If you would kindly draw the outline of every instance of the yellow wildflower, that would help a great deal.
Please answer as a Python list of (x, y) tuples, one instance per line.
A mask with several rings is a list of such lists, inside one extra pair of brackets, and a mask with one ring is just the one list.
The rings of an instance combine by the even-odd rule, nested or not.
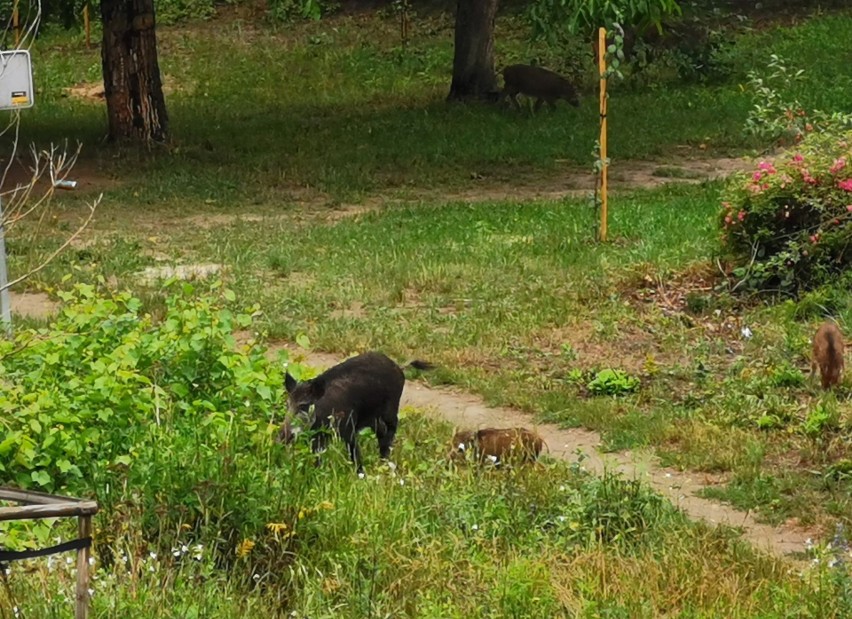
[(250, 539), (245, 539), (237, 546), (236, 551), (238, 558), (244, 558), (251, 552), (255, 545), (255, 542)]
[(266, 524), (266, 528), (274, 534), (278, 534), (284, 531), (288, 528), (288, 525), (284, 523), (276, 523), (272, 522)]

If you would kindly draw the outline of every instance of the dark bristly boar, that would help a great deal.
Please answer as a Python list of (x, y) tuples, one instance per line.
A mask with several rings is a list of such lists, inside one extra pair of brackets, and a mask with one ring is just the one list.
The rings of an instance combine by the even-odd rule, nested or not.
[(550, 107), (555, 108), (556, 100), (563, 99), (576, 108), (580, 103), (579, 98), (575, 88), (569, 81), (557, 73), (541, 67), (519, 64), (505, 67), (502, 72), (504, 80), (503, 96), (508, 96), (519, 110), (520, 105), (517, 99), (517, 94), (523, 94), (537, 99), (533, 110), (537, 112), (543, 102), (547, 102)]
[(840, 382), (844, 366), (844, 345), (840, 329), (833, 322), (825, 322), (819, 328), (814, 338), (813, 343), (811, 371), (813, 376), (819, 366), (822, 388), (828, 389)]
[(467, 453), (473, 453), (476, 460), (482, 463), (489, 461), (495, 464), (514, 461), (521, 462), (534, 462), (539, 456), (544, 446), (544, 441), (536, 432), (521, 427), (503, 429), (491, 428), (486, 428), (475, 431), (459, 431), (455, 433), (452, 443), (451, 458), (457, 461), (465, 459)]
[[(381, 458), (388, 459), (397, 428), (399, 404), (405, 381), (403, 368), (380, 352), (368, 352), (347, 360), (329, 369), (315, 378), (299, 383), (288, 373), (285, 378), (285, 385), (289, 395), (289, 410), (306, 429), (313, 431), (312, 446), (314, 453), (324, 451), (329, 436), (325, 430), (333, 430), (347, 444), (350, 456), (359, 474), (364, 474), (356, 435), (363, 429), (370, 428), (376, 433)], [(291, 442), (299, 432), (298, 427), (288, 419), (280, 428), (279, 441)], [(432, 369), (432, 365), (422, 361), (414, 361), (405, 366), (423, 370)]]

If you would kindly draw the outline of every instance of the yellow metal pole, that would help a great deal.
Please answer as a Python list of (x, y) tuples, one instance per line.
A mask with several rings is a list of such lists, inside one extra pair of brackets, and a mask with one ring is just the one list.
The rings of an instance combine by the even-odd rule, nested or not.
[(606, 28), (599, 28), (599, 34), (598, 57), (600, 76), (600, 157), (602, 161), (601, 176), (601, 200), (599, 240), (603, 242), (607, 241), (607, 161), (607, 101), (606, 90), (607, 86), (606, 69)]
[(90, 24), (89, 7), (88, 3), (83, 6), (83, 13), (85, 29), (85, 40), (87, 49), (90, 48)]

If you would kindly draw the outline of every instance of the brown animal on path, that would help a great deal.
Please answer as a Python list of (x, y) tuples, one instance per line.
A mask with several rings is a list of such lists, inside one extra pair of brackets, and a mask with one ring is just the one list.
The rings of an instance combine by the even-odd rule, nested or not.
[(543, 102), (547, 102), (551, 108), (555, 108), (555, 102), (561, 98), (573, 106), (578, 107), (580, 103), (576, 90), (571, 82), (555, 72), (540, 67), (520, 64), (506, 66), (502, 72), (504, 80), (504, 87), (501, 97), (508, 96), (519, 110), (520, 108), (517, 98), (517, 94), (523, 94), (537, 99), (533, 109), (538, 112)]
[(827, 389), (839, 383), (844, 367), (844, 345), (840, 329), (833, 322), (825, 322), (819, 328), (814, 338), (813, 343), (811, 371), (813, 376), (818, 366), (820, 371), (822, 388)]
[(493, 428), (486, 428), (475, 431), (459, 431), (455, 433), (452, 443), (452, 450), (450, 456), (453, 460), (462, 460), (468, 452), (473, 452), (476, 459), (480, 462), (490, 461), (496, 464), (514, 460), (521, 462), (534, 462), (540, 454), (544, 445), (544, 441), (537, 433), (522, 427), (501, 429)]

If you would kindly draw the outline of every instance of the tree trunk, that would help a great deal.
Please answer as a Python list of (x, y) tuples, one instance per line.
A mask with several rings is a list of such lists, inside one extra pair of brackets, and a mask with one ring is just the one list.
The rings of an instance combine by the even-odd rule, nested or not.
[(109, 136), (111, 140), (137, 140), (145, 143), (166, 141), (168, 121), (158, 63), (155, 25), (154, 0), (101, 0), (101, 11), (103, 23), (102, 59), (105, 95), (109, 124)]
[(493, 37), (497, 0), (458, 0), (455, 29), (455, 40), (453, 74), (452, 82), (448, 100), (484, 99), (493, 100), (498, 90), (494, 64), (494, 50)]

